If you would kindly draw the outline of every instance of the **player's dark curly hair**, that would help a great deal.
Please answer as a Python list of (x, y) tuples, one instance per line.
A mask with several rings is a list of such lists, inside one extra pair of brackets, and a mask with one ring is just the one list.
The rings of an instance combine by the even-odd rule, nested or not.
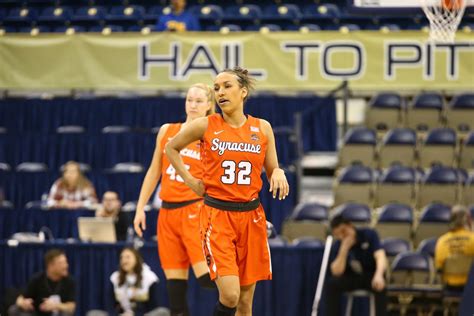
[(222, 72), (234, 74), (237, 78), (238, 83), (241, 88), (246, 88), (248, 92), (247, 93), (246, 97), (244, 99), (244, 103), (246, 102), (249, 96), (251, 91), (255, 90), (256, 81), (255, 78), (251, 77), (247, 69), (237, 66), (231, 69), (226, 69)]

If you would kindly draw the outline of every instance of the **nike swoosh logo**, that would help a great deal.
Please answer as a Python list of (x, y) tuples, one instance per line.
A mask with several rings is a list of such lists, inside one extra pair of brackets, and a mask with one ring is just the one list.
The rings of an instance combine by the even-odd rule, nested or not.
[(255, 223), (258, 223), (261, 219), (261, 217), (257, 218), (259, 219), (253, 219), (254, 224)]
[(217, 135), (223, 132), (225, 130), (220, 130), (222, 131), (215, 131), (214, 134)]
[(197, 214), (191, 214), (187, 216), (189, 217), (187, 218), (192, 219), (197, 217)]

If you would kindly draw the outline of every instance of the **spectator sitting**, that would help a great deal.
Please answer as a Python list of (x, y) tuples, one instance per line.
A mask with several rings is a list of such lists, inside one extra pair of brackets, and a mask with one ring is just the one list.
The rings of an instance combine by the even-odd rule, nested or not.
[(334, 258), (330, 265), (331, 276), (327, 284), (327, 293), (328, 315), (340, 315), (341, 297), (344, 292), (362, 289), (370, 291), (374, 294), (376, 314), (378, 316), (386, 315), (386, 294), (384, 274), (386, 268), (387, 262), (384, 250), (381, 247), (378, 235), (375, 230), (367, 228), (357, 228), (348, 220), (339, 214), (333, 217), (330, 223), (333, 236), (337, 239), (331, 250), (331, 254)]
[(34, 276), (29, 282), (24, 293), (17, 298), (16, 304), (10, 307), (9, 312), (9, 316), (34, 316), (59, 315), (63, 316), (68, 315), (73, 315), (76, 307), (75, 298), (75, 285), (73, 280), (68, 274), (68, 263), (66, 255), (62, 250), (56, 249), (51, 249), (44, 256), (46, 272), (42, 272)]
[(126, 240), (127, 236), (127, 230), (129, 226), (128, 218), (126, 214), (122, 212), (121, 207), (122, 205), (117, 193), (113, 191), (108, 191), (103, 194), (102, 202), (96, 211), (96, 217), (110, 217), (114, 219), (115, 223), (115, 228), (117, 240), (122, 241)]
[(114, 272), (110, 278), (113, 288), (115, 307), (116, 310), (123, 315), (135, 315), (150, 311), (158, 307), (157, 290), (157, 285), (159, 281), (157, 275), (143, 262), (143, 258), (137, 250), (128, 246), (121, 251), (120, 258), (119, 270)]
[[(177, 32), (192, 31), (200, 31), (200, 26), (197, 18), (190, 12), (185, 10), (186, 4), (186, 0), (170, 0), (170, 8), (166, 8), (164, 10), (166, 13), (160, 16), (156, 27), (157, 31), (173, 31)], [(165, 11), (166, 10), (170, 10), (168, 12)]]
[[(464, 206), (458, 205), (453, 207), (450, 222), (450, 231), (442, 235), (437, 241), (435, 251), (435, 265), (437, 269), (442, 271), (444, 265), (447, 258), (453, 255), (457, 255), (474, 256), (474, 233), (470, 231), (471, 219), (468, 211)], [(462, 291), (467, 281), (467, 275), (462, 276), (456, 275), (443, 274), (443, 280), (447, 289), (458, 291)]]
[(67, 208), (71, 209), (78, 208), (90, 208), (97, 203), (97, 198), (95, 190), (91, 182), (85, 177), (80, 169), (80, 165), (73, 161), (69, 161), (64, 166), (63, 174), (61, 178), (55, 181), (55, 182), (51, 188), (48, 198), (48, 207), (61, 208)]

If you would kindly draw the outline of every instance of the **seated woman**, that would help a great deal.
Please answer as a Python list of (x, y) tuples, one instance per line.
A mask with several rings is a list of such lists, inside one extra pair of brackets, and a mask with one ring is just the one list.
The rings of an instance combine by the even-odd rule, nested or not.
[(48, 207), (59, 208), (68, 208), (72, 209), (77, 208), (92, 208), (97, 202), (97, 196), (93, 185), (83, 174), (78, 163), (73, 161), (69, 161), (64, 166), (62, 177), (55, 181), (50, 190), (48, 198)]
[(144, 263), (141, 255), (135, 248), (127, 247), (121, 250), (119, 270), (114, 272), (110, 278), (112, 284), (115, 304), (115, 310), (122, 315), (141, 315), (158, 307), (157, 290), (157, 285), (159, 280), (156, 274), (151, 270), (149, 266)]

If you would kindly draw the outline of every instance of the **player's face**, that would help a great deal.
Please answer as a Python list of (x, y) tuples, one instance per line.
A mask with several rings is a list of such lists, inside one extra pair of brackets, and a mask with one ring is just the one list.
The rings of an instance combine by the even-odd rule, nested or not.
[(355, 234), (355, 230), (354, 229), (351, 225), (345, 224), (341, 224), (332, 230), (332, 233), (335, 238), (339, 240), (341, 240), (347, 237), (351, 236)]
[(58, 276), (64, 277), (68, 275), (68, 263), (67, 259), (65, 255), (61, 255), (57, 257), (53, 259), (53, 260), (50, 264), (50, 268), (53, 273)]
[(66, 167), (64, 171), (64, 177), (67, 183), (72, 185), (76, 184), (79, 178), (79, 173), (80, 175), (79, 169), (77, 165), (73, 165), (71, 164)]
[(229, 113), (233, 112), (236, 108), (243, 108), (243, 102), (244, 98), (247, 94), (247, 88), (241, 88), (237, 80), (237, 76), (231, 73), (224, 72), (219, 74), (218, 74), (214, 82), (214, 87), (215, 97), (217, 102), (219, 106), (224, 112)]
[(128, 272), (132, 272), (137, 262), (137, 261), (133, 253), (129, 250), (125, 250), (121, 253), (120, 258), (120, 265), (122, 269), (123, 270), (128, 273)]
[(206, 112), (210, 110), (211, 106), (204, 90), (196, 87), (194, 87), (189, 89), (187, 94), (186, 101), (186, 113), (189, 118), (193, 119), (206, 116)]

